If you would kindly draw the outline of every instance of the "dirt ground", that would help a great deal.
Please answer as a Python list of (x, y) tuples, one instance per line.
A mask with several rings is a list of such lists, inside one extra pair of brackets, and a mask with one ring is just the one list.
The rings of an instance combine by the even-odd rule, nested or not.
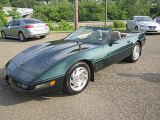
[(36, 44), (40, 43), (59, 39), (65, 37), (69, 33), (53, 33), (43, 39), (34, 39), (27, 42), (20, 42), (15, 39), (8, 39), (4, 40), (0, 39), (0, 120), (44, 120), (42, 119), (51, 120), (115, 120), (160, 120), (160, 35), (147, 35), (147, 40), (145, 45), (143, 49), (141, 58), (135, 63), (130, 64), (123, 61), (112, 65), (100, 71), (95, 74), (95, 82), (90, 82), (86, 90), (81, 93), (77, 95), (72, 96), (60, 95), (49, 94), (48, 96), (26, 96), (19, 93), (11, 88), (4, 82), (4, 78), (2, 75), (3, 68), (7, 61), (24, 49)]

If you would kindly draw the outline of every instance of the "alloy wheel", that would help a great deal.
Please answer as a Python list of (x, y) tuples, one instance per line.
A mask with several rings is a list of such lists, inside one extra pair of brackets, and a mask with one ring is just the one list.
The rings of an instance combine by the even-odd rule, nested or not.
[(79, 91), (83, 89), (87, 82), (89, 78), (89, 75), (87, 69), (84, 67), (79, 67), (75, 69), (72, 73), (70, 77), (70, 85), (71, 89), (75, 91)]

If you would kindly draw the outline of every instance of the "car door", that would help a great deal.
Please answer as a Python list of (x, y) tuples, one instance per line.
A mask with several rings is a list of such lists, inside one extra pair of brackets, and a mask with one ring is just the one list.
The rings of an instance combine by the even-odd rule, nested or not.
[(9, 23), (5, 28), (5, 32), (6, 36), (12, 36), (12, 29), (14, 22), (14, 20), (10, 21)]
[(136, 25), (136, 19), (133, 17), (130, 24), (130, 28), (134, 30)]
[(18, 37), (18, 34), (20, 26), (20, 20), (15, 20), (13, 25), (11, 29), (12, 29), (12, 36), (17, 37)]
[(132, 29), (132, 22), (133, 18), (131, 18), (131, 19), (127, 21), (128, 29)]
[(105, 65), (107, 66), (120, 61), (129, 56), (132, 52), (133, 43), (127, 38), (125, 38), (112, 42), (112, 44), (110, 45), (108, 44), (104, 45), (105, 57)]

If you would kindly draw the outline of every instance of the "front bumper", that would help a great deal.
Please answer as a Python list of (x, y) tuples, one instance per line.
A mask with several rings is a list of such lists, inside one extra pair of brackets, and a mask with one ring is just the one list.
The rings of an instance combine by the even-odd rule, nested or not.
[(141, 31), (145, 33), (160, 33), (160, 27), (154, 28), (150, 29), (152, 28), (145, 27), (141, 27), (140, 26), (139, 31)]
[[(36, 89), (35, 86), (43, 84), (48, 82), (52, 80), (50, 80), (42, 83), (30, 84), (22, 83), (22, 82), (18, 80), (14, 77), (10, 75), (6, 74), (5, 77), (5, 79), (6, 83), (19, 92), (25, 95), (37, 95), (53, 92), (53, 93), (62, 92), (63, 90), (63, 81), (64, 77), (60, 77), (55, 79), (56, 80), (56, 84), (53, 86), (49, 86), (42, 88)], [(28, 89), (24, 89), (18, 86), (19, 83), (28, 85), (29, 87)]]

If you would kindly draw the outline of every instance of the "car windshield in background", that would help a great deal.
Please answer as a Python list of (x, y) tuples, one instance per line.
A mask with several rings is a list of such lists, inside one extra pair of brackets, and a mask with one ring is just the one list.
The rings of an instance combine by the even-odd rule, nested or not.
[(153, 21), (152, 18), (148, 17), (138, 17), (135, 19), (139, 22), (144, 21)]
[(159, 17), (155, 20), (158, 22), (160, 22), (160, 17)]
[(79, 41), (89, 43), (103, 43), (109, 39), (111, 35), (111, 29), (109, 28), (104, 28), (88, 27), (83, 27), (74, 32), (66, 38), (64, 39), (66, 40), (75, 41)]
[(25, 22), (27, 24), (31, 24), (42, 23), (40, 20), (32, 19), (25, 19), (21, 21)]

